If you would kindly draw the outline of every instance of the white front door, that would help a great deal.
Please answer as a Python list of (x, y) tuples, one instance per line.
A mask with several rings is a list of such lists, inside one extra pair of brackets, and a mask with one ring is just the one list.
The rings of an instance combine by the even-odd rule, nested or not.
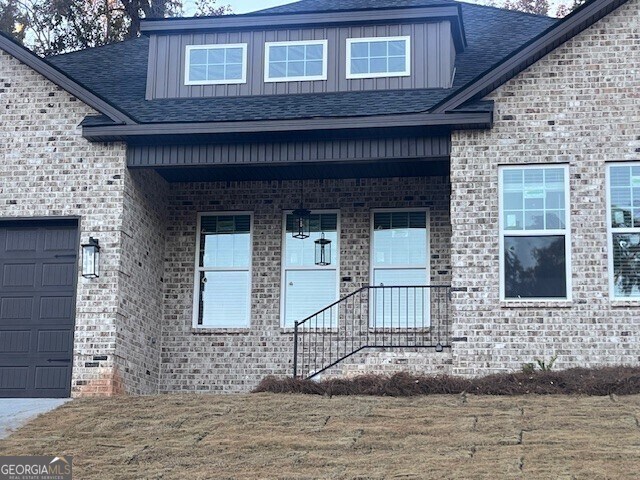
[[(338, 212), (312, 212), (310, 220), (310, 237), (302, 240), (293, 238), (294, 218), (290, 213), (286, 214), (284, 220), (282, 294), (282, 327), (293, 327), (295, 321), (301, 321), (323, 309), (338, 300), (339, 248)], [(324, 233), (326, 239), (331, 240), (331, 264), (324, 266), (319, 266), (315, 264), (316, 248), (315, 242)], [(321, 328), (328, 328), (337, 324), (336, 309), (331, 309), (317, 319), (317, 323), (309, 326)]]
[(429, 288), (417, 288), (429, 285), (429, 218), (427, 209), (399, 210), (374, 211), (372, 219), (371, 259), (371, 294), (371, 311), (370, 320), (373, 327), (418, 328), (430, 326), (429, 305)]

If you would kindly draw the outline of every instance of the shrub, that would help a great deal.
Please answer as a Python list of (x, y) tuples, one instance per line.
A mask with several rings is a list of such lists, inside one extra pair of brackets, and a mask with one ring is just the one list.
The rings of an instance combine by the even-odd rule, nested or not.
[(302, 379), (266, 377), (253, 392), (290, 393), (321, 395), (358, 395), (402, 397), (406, 396), (467, 393), (483, 395), (566, 394), (578, 394), (595, 396), (640, 394), (640, 367), (615, 366), (617, 367), (577, 368), (560, 371), (544, 370), (497, 374), (471, 379), (447, 375), (414, 375), (404, 372), (390, 376), (376, 375), (365, 375), (347, 379), (330, 379), (318, 381)]

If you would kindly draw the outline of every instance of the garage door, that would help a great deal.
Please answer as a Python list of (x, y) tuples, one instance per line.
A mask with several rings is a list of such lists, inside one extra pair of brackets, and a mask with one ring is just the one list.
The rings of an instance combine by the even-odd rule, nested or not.
[(0, 397), (67, 397), (70, 393), (72, 363), (77, 249), (78, 239), (76, 222), (0, 222)]

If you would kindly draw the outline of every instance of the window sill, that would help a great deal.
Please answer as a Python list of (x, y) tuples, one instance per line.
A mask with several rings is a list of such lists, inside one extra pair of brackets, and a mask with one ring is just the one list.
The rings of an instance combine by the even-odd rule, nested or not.
[(636, 308), (640, 307), (640, 298), (636, 298), (634, 299), (611, 299), (610, 302), (612, 308), (625, 308), (636, 307)]
[[(353, 332), (353, 336), (363, 335), (370, 334), (368, 335), (385, 334), (396, 334), (401, 335), (409, 332), (412, 334), (429, 334), (436, 330), (433, 328), (428, 326), (422, 327), (401, 327), (392, 329), (387, 327), (367, 327), (363, 326), (362, 330), (357, 330)], [(340, 328), (328, 328), (315, 330), (313, 329), (300, 329), (299, 333), (335, 334), (344, 333), (344, 327)], [(295, 332), (294, 328), (280, 328), (280, 334), (294, 334)]]
[(251, 328), (247, 327), (242, 328), (206, 327), (191, 327), (191, 333), (195, 335), (236, 335), (247, 334), (251, 332)]
[(504, 309), (517, 308), (521, 309), (528, 308), (546, 308), (555, 309), (553, 308), (562, 309), (569, 309), (574, 306), (574, 302), (571, 300), (537, 300), (534, 299), (530, 300), (500, 300), (500, 308)]
[[(301, 328), (297, 331), (300, 333), (308, 333), (312, 331), (319, 334), (321, 333), (332, 334), (339, 333), (337, 328), (314, 329), (305, 329)], [(280, 334), (294, 334), (296, 330), (292, 327), (280, 327)]]

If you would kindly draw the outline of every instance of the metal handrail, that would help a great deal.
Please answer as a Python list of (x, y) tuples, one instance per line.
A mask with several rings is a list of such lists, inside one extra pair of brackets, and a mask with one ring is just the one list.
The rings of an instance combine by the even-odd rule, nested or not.
[[(311, 378), (329, 369), (362, 350), (377, 348), (435, 348), (438, 352), (450, 346), (450, 309), (451, 287), (447, 285), (402, 285), (398, 286), (364, 286), (300, 321), (294, 322), (294, 344), (293, 373), (295, 378), (302, 377)], [(327, 315), (329, 319), (329, 328), (327, 328)]]

